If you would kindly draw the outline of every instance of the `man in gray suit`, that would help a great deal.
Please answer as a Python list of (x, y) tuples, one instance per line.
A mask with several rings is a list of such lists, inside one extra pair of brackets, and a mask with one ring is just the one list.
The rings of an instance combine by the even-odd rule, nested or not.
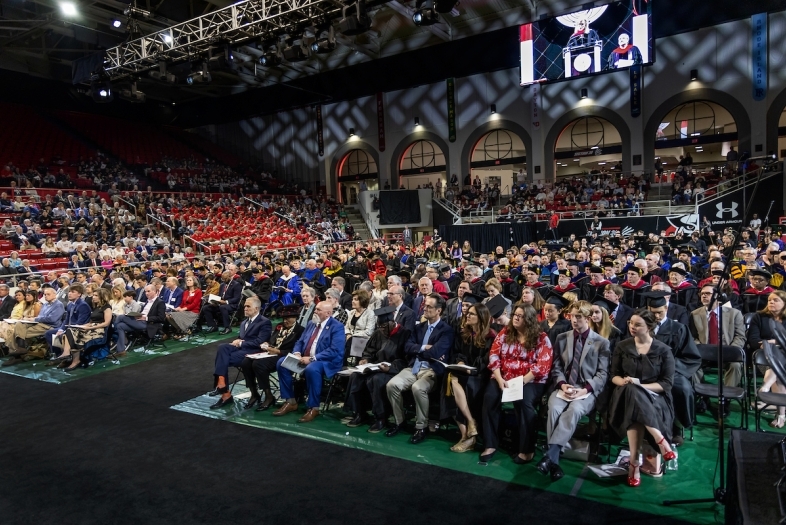
[(550, 474), (551, 480), (555, 481), (563, 477), (563, 472), (559, 464), (559, 457), (562, 449), (571, 438), (581, 418), (594, 408), (597, 397), (606, 385), (610, 363), (610, 342), (589, 328), (589, 319), (592, 314), (592, 305), (586, 301), (578, 301), (572, 305), (570, 315), (573, 329), (557, 336), (553, 351), (553, 362), (551, 376), (556, 388), (549, 397), (547, 427), (548, 449), (537, 465), (537, 469), (543, 474)]
[[(708, 344), (717, 345), (719, 320), (723, 330), (722, 345), (744, 348), (746, 341), (746, 336), (743, 315), (739, 310), (727, 307), (722, 307), (717, 299), (711, 306), (714, 285), (708, 284), (701, 288), (699, 297), (702, 306), (691, 312), (689, 327), (696, 344)], [(724, 378), (724, 385), (735, 387), (739, 385), (743, 371), (742, 363), (729, 363)], [(697, 376), (701, 376), (701, 370), (698, 370)]]

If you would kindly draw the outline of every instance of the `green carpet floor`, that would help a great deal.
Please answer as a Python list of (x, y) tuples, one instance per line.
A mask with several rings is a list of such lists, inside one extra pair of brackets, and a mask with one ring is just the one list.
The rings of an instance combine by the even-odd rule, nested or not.
[[(227, 340), (236, 336), (237, 329), (233, 329), (232, 333), (222, 336), (216, 332), (209, 334), (204, 334), (185, 342), (174, 340), (167, 340), (164, 347), (158, 347), (148, 350), (141, 348), (129, 349), (127, 355), (115, 361), (109, 358), (97, 361), (91, 366), (87, 368), (79, 368), (74, 371), (66, 372), (53, 366), (45, 366), (47, 361), (35, 360), (0, 368), (1, 373), (52, 383), (61, 384), (81, 379), (142, 362), (181, 352), (200, 346), (223, 340)], [(9, 358), (5, 358), (1, 361), (5, 361)]]
[[(211, 418), (294, 435), (425, 464), (433, 465), (556, 493), (569, 495), (661, 516), (666, 516), (700, 524), (723, 523), (723, 508), (713, 503), (696, 504), (668, 507), (661, 505), (664, 500), (712, 497), (714, 482), (717, 486), (717, 424), (710, 413), (699, 414), (694, 441), (687, 440), (678, 450), (678, 471), (667, 471), (661, 479), (643, 475), (641, 487), (631, 488), (626, 485), (624, 477), (599, 478), (582, 462), (564, 459), (561, 463), (566, 476), (555, 484), (536, 471), (534, 464), (520, 466), (513, 463), (508, 455), (501, 450), (488, 465), (479, 465), (477, 453), (455, 454), (448, 449), (459, 438), (455, 428), (430, 434), (426, 441), (418, 445), (408, 444), (409, 435), (403, 433), (393, 438), (367, 432), (367, 426), (348, 428), (340, 422), (345, 415), (341, 409), (335, 409), (309, 424), (300, 424), (296, 422), (304, 410), (281, 417), (272, 416), (273, 409), (261, 413), (241, 410), (248, 394), (244, 386), (239, 383), (234, 389), (235, 405), (219, 410), (208, 409), (216, 398), (203, 395), (171, 407), (176, 410)], [(736, 425), (740, 422), (738, 409), (734, 408), (728, 424)], [(615, 455), (619, 447), (612, 447)], [(772, 416), (767, 416), (763, 426)], [(545, 437), (541, 434), (541, 444)]]

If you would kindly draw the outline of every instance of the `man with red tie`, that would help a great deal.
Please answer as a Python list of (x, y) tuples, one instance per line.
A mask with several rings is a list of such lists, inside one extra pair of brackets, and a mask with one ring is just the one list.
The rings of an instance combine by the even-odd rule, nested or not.
[[(313, 421), (319, 414), (320, 396), (324, 377), (330, 378), (340, 370), (344, 361), (345, 336), (344, 325), (332, 317), (333, 308), (327, 300), (316, 305), (315, 312), (319, 320), (318, 324), (311, 321), (293, 348), (292, 354), (299, 358), (301, 364), (305, 367), (303, 371), (308, 393), (307, 412), (298, 422), (305, 423)], [(275, 416), (282, 416), (297, 409), (293, 383), (293, 372), (282, 365), (286, 356), (279, 359), (277, 366), (281, 395), (287, 401), (272, 414)]]

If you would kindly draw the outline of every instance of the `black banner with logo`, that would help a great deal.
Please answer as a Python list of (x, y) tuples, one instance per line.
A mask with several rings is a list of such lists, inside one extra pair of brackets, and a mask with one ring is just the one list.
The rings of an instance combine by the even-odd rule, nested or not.
[[(698, 227), (698, 217), (694, 214), (680, 214), (672, 216), (617, 217), (609, 217), (601, 218), (602, 228), (602, 235), (633, 235), (640, 230), (647, 234), (664, 232), (671, 233), (679, 230), (688, 234)], [(585, 219), (561, 219), (558, 228), (560, 237), (567, 238), (573, 233), (578, 238), (587, 236), (592, 222), (592, 218)], [(550, 239), (551, 235), (547, 233), (548, 227), (548, 221), (537, 221), (537, 239)]]
[[(702, 218), (707, 217), (711, 223), (714, 231), (719, 231), (729, 227), (736, 231), (742, 223), (744, 211), (747, 202), (751, 200), (751, 195), (753, 191), (753, 184), (745, 188), (740, 188), (725, 195), (721, 198), (702, 203), (699, 207), (699, 213)], [(769, 210), (769, 224), (776, 224), (783, 211), (783, 177), (779, 174), (760, 180), (759, 187), (747, 212), (746, 224), (749, 223), (754, 213), (761, 219), (763, 225)]]
[(635, 65), (630, 68), (630, 98), (631, 116), (635, 118), (640, 116), (641, 112), (642, 66), (640, 65)]
[(315, 108), (317, 123), (317, 130), (318, 152), (318, 156), (324, 156), (324, 148), (323, 127), (322, 112), (321, 105), (316, 105)]
[(457, 137), (455, 99), (455, 78), (447, 78), (447, 111), (449, 131), (448, 136), (450, 143), (455, 142)]

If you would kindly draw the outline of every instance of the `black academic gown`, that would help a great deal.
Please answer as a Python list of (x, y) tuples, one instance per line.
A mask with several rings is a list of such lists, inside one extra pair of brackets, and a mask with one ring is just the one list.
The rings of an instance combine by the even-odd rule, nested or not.
[(655, 338), (667, 345), (671, 349), (675, 359), (675, 370), (672, 393), (676, 418), (685, 429), (691, 427), (694, 416), (694, 402), (692, 378), (701, 365), (701, 357), (687, 326), (667, 318), (658, 328)]
[(545, 320), (540, 323), (541, 329), (542, 331), (546, 332), (553, 347), (556, 343), (556, 339), (559, 334), (566, 332), (572, 329), (572, 326), (570, 321), (561, 317), (550, 329), (547, 321)]

